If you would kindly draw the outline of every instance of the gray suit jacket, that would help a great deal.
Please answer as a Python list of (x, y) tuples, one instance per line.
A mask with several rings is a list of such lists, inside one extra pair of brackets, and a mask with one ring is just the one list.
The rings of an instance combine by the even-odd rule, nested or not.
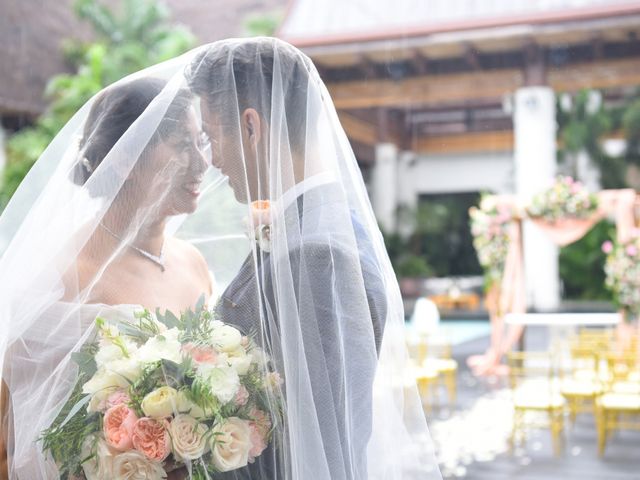
[[(353, 213), (350, 219), (353, 230), (349, 232), (327, 232), (333, 223), (329, 220), (335, 212), (338, 185), (331, 184), (310, 190), (284, 213), (288, 232), (300, 227), (305, 218), (314, 218), (314, 225), (304, 225), (303, 245), (290, 244), (288, 258), (297, 303), (308, 308), (306, 317), (314, 319), (305, 323), (305, 313), (300, 314), (300, 328), (316, 409), (331, 405), (322, 411), (320, 426), (323, 438), (344, 439), (348, 436), (358, 442), (325, 442), (324, 447), (331, 474), (330, 480), (366, 478), (366, 448), (371, 431), (371, 390), (377, 360), (373, 346), (379, 351), (387, 308), (384, 282), (374, 254), (371, 238)], [(279, 307), (273, 280), (272, 266), (267, 253), (258, 251), (257, 262), (251, 254), (245, 261), (236, 277), (221, 296), (216, 310), (223, 321), (235, 325), (246, 333), (258, 330), (261, 315), (268, 320), (265, 338), (255, 338), (265, 343), (264, 348), (275, 356), (275, 367), (282, 373), (277, 354), (280, 337)], [(281, 449), (270, 446), (254, 463), (243, 469), (221, 475), (224, 480), (276, 480), (282, 477), (283, 458)], [(358, 383), (358, 398), (351, 392), (349, 402), (355, 415), (346, 427), (342, 413), (345, 408), (344, 370), (335, 365), (337, 359), (345, 363), (349, 361), (344, 354), (346, 341), (351, 355), (360, 360), (367, 355), (366, 368), (359, 368), (353, 381)], [(336, 278), (356, 278), (364, 279), (364, 289), (346, 296), (348, 305), (365, 305), (358, 312), (369, 310), (369, 318), (348, 314), (349, 307), (337, 308), (332, 288), (322, 288), (323, 284), (335, 286)], [(351, 289), (350, 285), (339, 286), (341, 291)], [(353, 248), (354, 233), (358, 251)], [(321, 413), (309, 410), (309, 415)]]

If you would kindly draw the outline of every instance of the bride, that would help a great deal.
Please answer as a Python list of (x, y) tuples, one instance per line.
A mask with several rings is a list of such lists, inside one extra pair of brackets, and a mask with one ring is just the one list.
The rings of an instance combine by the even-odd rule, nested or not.
[[(95, 317), (126, 319), (135, 310), (180, 312), (193, 307), (203, 293), (217, 319), (234, 326), (259, 346), (253, 358), (274, 366), (276, 373), (260, 386), (278, 395), (261, 399), (267, 411), (268, 442), (240, 430), (218, 432), (218, 417), (207, 432), (213, 464), (195, 466), (175, 455), (186, 466), (168, 477), (243, 480), (441, 479), (406, 351), (401, 296), (355, 158), (328, 93), (311, 61), (295, 48), (274, 38), (218, 41), (124, 79), (100, 93), (76, 114), (36, 163), (0, 219), (0, 359), (9, 399), (7, 413), (8, 470), (10, 479), (59, 479), (61, 466), (43, 446), (42, 433), (57, 420), (78, 380), (77, 354), (95, 333)], [(86, 478), (164, 478), (172, 466), (149, 460), (156, 477), (133, 471), (107, 476), (85, 466), (101, 457), (84, 461)], [(218, 412), (237, 411), (241, 423), (246, 412), (232, 406), (248, 399), (239, 397), (228, 404), (217, 404)], [(83, 453), (68, 447), (67, 454), (77, 459)], [(209, 270), (224, 288), (218, 291)], [(175, 437), (167, 444), (178, 453)]]
[[(65, 346), (46, 341), (55, 338), (47, 330), (58, 329), (68, 316), (65, 328), (87, 329), (98, 314), (104, 317), (123, 314), (128, 310), (141, 309), (180, 312), (194, 307), (201, 294), (208, 300), (214, 293), (212, 278), (202, 254), (190, 243), (165, 234), (168, 218), (178, 215), (193, 213), (197, 207), (200, 185), (208, 165), (198, 119), (187, 89), (177, 93), (140, 155), (115, 194), (111, 195), (106, 182), (91, 182), (92, 178), (116, 151), (115, 147), (136, 122), (147, 115), (153, 101), (166, 87), (166, 81), (157, 78), (143, 77), (107, 88), (96, 97), (87, 116), (78, 145), (77, 162), (70, 166), (69, 182), (85, 189), (87, 203), (110, 197), (103, 216), (95, 226), (93, 218), (79, 227), (77, 234), (69, 238), (70, 243), (82, 246), (68, 266), (61, 257), (55, 262), (67, 269), (60, 279), (61, 298), (46, 309), (44, 314), (22, 335), (23, 345), (15, 344), (8, 349), (4, 373), (5, 403), (10, 399), (12, 407), (6, 411), (3, 432), (12, 453), (11, 478), (50, 478), (32, 462), (19, 463), (20, 427), (37, 383), (33, 380), (48, 382), (46, 375), (53, 375), (54, 367), (62, 366)], [(45, 358), (53, 360), (52, 369), (26, 369), (26, 362), (41, 361)], [(73, 307), (81, 303), (88, 314), (79, 315), (80, 325), (71, 320)]]

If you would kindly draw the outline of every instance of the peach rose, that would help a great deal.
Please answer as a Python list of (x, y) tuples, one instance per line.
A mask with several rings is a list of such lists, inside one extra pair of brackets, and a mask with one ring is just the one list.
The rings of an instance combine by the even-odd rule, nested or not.
[(237, 394), (236, 392), (235, 402), (237, 406), (243, 406), (247, 404), (249, 397), (249, 393), (245, 386), (241, 385), (239, 388)]
[(134, 448), (145, 455), (149, 460), (162, 461), (166, 459), (170, 452), (170, 437), (163, 421), (160, 421), (146, 417), (142, 417), (136, 422), (133, 429), (132, 437), (132, 441)]
[(121, 390), (117, 390), (109, 395), (106, 401), (106, 409), (116, 406), (120, 404), (128, 404), (130, 401), (130, 397), (125, 391)]
[(131, 449), (133, 445), (132, 440), (132, 433), (134, 425), (138, 419), (134, 411), (124, 404), (120, 404), (108, 409), (104, 415), (103, 424), (103, 429), (106, 441), (111, 446), (117, 450), (122, 451)]
[(262, 428), (255, 422), (249, 422), (250, 438), (252, 446), (249, 455), (248, 462), (253, 463), (256, 457), (260, 456), (267, 447), (266, 435)]
[(269, 415), (264, 411), (254, 407), (249, 413), (249, 415), (258, 428), (260, 428), (262, 432), (265, 437), (271, 429), (272, 424)]
[(220, 423), (215, 425), (212, 430), (211, 443), (212, 459), (215, 466), (220, 472), (225, 472), (235, 470), (243, 467), (247, 465), (249, 456), (249, 452), (252, 448), (252, 444), (250, 434), (249, 422), (236, 417), (231, 417)]
[(259, 200), (251, 203), (251, 220), (254, 227), (261, 225), (269, 225), (271, 222), (270, 200)]
[(183, 351), (190, 355), (194, 362), (198, 364), (204, 363), (208, 363), (212, 364), (216, 363), (218, 356), (216, 351), (212, 347), (200, 346), (195, 345), (191, 343), (188, 343), (182, 346)]

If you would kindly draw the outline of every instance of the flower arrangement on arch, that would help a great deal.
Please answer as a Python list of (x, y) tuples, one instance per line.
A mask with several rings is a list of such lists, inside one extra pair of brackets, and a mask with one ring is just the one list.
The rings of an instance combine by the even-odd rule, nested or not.
[(487, 289), (501, 280), (503, 273), (509, 245), (509, 227), (516, 214), (514, 207), (508, 204), (499, 202), (495, 196), (484, 194), (478, 207), (471, 207), (469, 211), (471, 222), (471, 231), (474, 238), (473, 243), (480, 264), (483, 268), (485, 273), (485, 285)]
[(640, 230), (635, 230), (631, 238), (624, 242), (603, 242), (602, 249), (607, 255), (605, 266), (606, 285), (613, 293), (615, 302), (625, 313), (625, 319), (629, 321), (640, 317)]
[(558, 176), (550, 187), (534, 196), (526, 209), (529, 216), (534, 219), (540, 219), (552, 223), (564, 220), (580, 220), (587, 219), (595, 213), (598, 207), (598, 201), (597, 196), (589, 192), (582, 183), (568, 176)]
[(53, 423), (41, 436), (43, 450), (54, 458), (62, 477), (83, 476), (88, 480), (127, 478), (165, 479), (168, 472), (189, 463), (192, 478), (202, 479), (244, 467), (262, 454), (272, 440), (274, 424), (274, 404), (279, 415), (279, 392), (281, 380), (278, 373), (268, 368), (270, 360), (251, 338), (232, 326), (217, 320), (212, 312), (205, 308), (203, 297), (194, 311), (188, 311), (177, 317), (168, 311), (163, 315), (143, 310), (136, 312), (130, 322), (110, 323), (100, 317), (96, 318), (97, 333), (95, 340), (86, 344), (71, 357), (79, 365), (79, 374), (72, 394)]

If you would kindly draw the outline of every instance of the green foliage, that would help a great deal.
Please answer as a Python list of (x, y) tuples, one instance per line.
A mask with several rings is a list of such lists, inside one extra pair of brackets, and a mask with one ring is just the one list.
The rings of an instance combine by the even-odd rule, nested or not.
[(279, 10), (258, 15), (252, 15), (247, 18), (244, 23), (244, 28), (248, 36), (273, 36), (275, 33), (283, 18), (283, 13)]
[(407, 277), (411, 278), (420, 277), (427, 277), (433, 275), (433, 270), (428, 264), (424, 256), (420, 256), (412, 254), (409, 254), (402, 257), (396, 267), (396, 274), (400, 277)]
[(51, 78), (44, 93), (50, 103), (46, 111), (31, 127), (23, 129), (11, 137), (7, 143), (7, 166), (2, 175), (0, 189), (0, 208), (4, 208), (26, 174), (54, 137), (79, 108), (104, 87), (131, 73), (176, 56), (186, 51), (194, 45), (194, 38), (185, 28), (169, 25), (169, 10), (152, 0), (123, 0), (117, 9), (111, 9), (97, 0), (76, 0), (74, 7), (79, 18), (91, 24), (95, 40), (89, 43), (83, 43), (76, 40), (68, 40), (63, 49), (64, 56), (74, 69), (75, 73), (58, 75)]
[(596, 225), (580, 240), (561, 249), (559, 259), (560, 276), (564, 286), (564, 297), (569, 299), (582, 300), (611, 300), (612, 296), (605, 286), (605, 273), (604, 268), (606, 256), (600, 247), (606, 240), (610, 240), (615, 234), (615, 227), (606, 221), (601, 221)]
[(471, 233), (469, 227), (469, 207), (477, 203), (479, 195), (475, 193), (465, 193), (448, 195), (436, 195), (425, 197), (416, 209), (401, 207), (397, 213), (401, 232), (409, 232), (405, 234), (394, 233), (385, 235), (385, 243), (393, 266), (398, 276), (415, 277), (431, 276), (476, 275), (482, 274), (472, 243)]
[(631, 163), (636, 165), (640, 165), (640, 91), (635, 94), (635, 99), (631, 100), (621, 117), (621, 122), (627, 144), (625, 159)]
[(94, 357), (97, 350), (97, 343), (93, 342), (87, 344), (78, 352), (72, 355), (72, 359), (79, 365), (79, 372), (77, 380), (71, 395), (54, 421), (48, 429), (42, 432), (41, 438), (44, 451), (49, 451), (55, 460), (59, 468), (60, 478), (69, 478), (82, 473), (82, 464), (86, 459), (80, 458), (79, 452), (83, 450), (83, 444), (87, 437), (100, 430), (100, 422), (95, 420), (99, 417), (94, 413), (88, 413), (85, 406), (88, 398), (82, 391), (82, 387), (93, 375), (96, 369)]
[[(593, 90), (582, 90), (572, 97), (565, 94), (559, 95), (557, 110), (558, 136), (561, 146), (558, 159), (568, 165), (570, 170), (575, 170), (575, 166), (572, 162), (580, 151), (586, 152), (600, 172), (602, 187), (606, 189), (625, 188), (627, 184), (626, 178), (627, 168), (630, 163), (640, 165), (640, 91), (636, 91), (622, 102), (621, 106), (608, 107), (602, 102), (593, 101), (601, 96), (600, 92)], [(602, 148), (602, 141), (607, 135), (620, 130), (624, 132), (627, 143), (625, 154), (618, 157), (608, 155)], [(563, 105), (563, 100), (571, 98), (571, 105)], [(570, 175), (578, 179), (575, 171), (569, 171)]]

